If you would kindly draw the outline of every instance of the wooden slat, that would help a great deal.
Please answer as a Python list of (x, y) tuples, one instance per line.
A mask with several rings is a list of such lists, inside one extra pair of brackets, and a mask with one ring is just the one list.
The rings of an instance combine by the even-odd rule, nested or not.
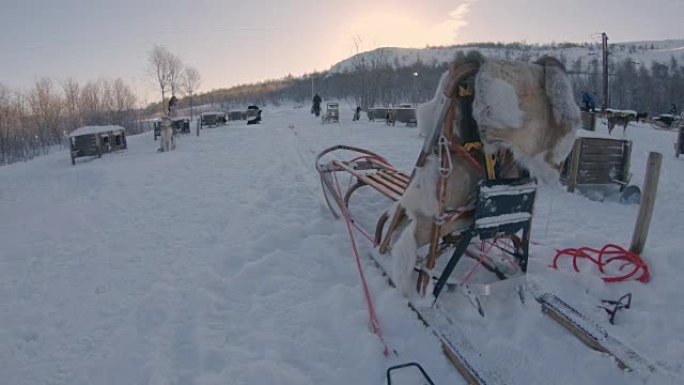
[(615, 145), (615, 143), (619, 143), (621, 145), (627, 142), (626, 140), (606, 138), (592, 138), (585, 137), (581, 138), (582, 145), (591, 144), (589, 145), (606, 146)]
[(621, 149), (625, 146), (623, 142), (601, 143), (590, 143), (582, 142), (582, 147), (585, 148), (604, 148), (617, 149)]
[(376, 173), (375, 176), (385, 181), (393, 186), (395, 186), (399, 189), (401, 194), (403, 195), (404, 191), (406, 190), (407, 186), (406, 184), (395, 180), (385, 174), (380, 173)]
[(621, 171), (624, 165), (621, 163), (601, 163), (594, 162), (590, 163), (580, 163), (580, 170), (609, 170), (614, 169), (617, 171)]
[(333, 159), (332, 163), (339, 168), (349, 172), (356, 177), (361, 181), (374, 188), (381, 193), (387, 197), (395, 201), (399, 199), (401, 195), (397, 193), (369, 178), (367, 174), (354, 170), (353, 168), (343, 162), (342, 162)]
[(622, 148), (609, 147), (601, 148), (603, 147), (585, 146), (581, 146), (582, 155), (602, 155), (606, 154), (611, 155), (622, 155), (624, 152)]
[(623, 155), (621, 152), (620, 154), (614, 153), (588, 154), (584, 153), (582, 157), (581, 162), (589, 161), (590, 162), (598, 161), (602, 162), (607, 161), (614, 161), (622, 163), (623, 159)]
[(400, 187), (404, 190), (407, 188), (408, 184), (407, 182), (403, 180), (398, 178), (395, 174), (390, 173), (380, 170), (377, 174), (381, 177), (387, 180)]
[(382, 178), (379, 174), (375, 173), (373, 174), (367, 174), (367, 177), (372, 180), (381, 185), (391, 190), (397, 194), (398, 195), (403, 195), (404, 189), (399, 186), (394, 184), (387, 180)]
[(586, 173), (595, 174), (623, 173), (623, 170), (617, 168), (609, 167), (605, 167), (595, 166), (593, 167), (583, 168), (579, 170), (579, 175), (588, 174)]
[[(592, 176), (578, 176), (578, 184), (617, 184), (612, 179), (607, 176), (600, 177)], [(620, 180), (620, 178), (616, 178), (616, 180)]]
[(400, 171), (385, 171), (387, 172), (408, 184), (410, 180), (410, 176)]

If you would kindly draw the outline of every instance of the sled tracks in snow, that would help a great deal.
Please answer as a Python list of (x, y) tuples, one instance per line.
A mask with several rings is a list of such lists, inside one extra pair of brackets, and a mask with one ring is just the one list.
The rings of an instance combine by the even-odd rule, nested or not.
[[(439, 340), (444, 353), (447, 358), (469, 384), (488, 385), (514, 384), (500, 375), (503, 371), (498, 369), (496, 365), (480, 353), (470, 341), (463, 330), (440, 308), (439, 303), (429, 306), (420, 306), (409, 301), (408, 306)], [(656, 367), (630, 348), (611, 335), (602, 327), (552, 293), (546, 293), (540, 294), (534, 293), (534, 297), (541, 306), (541, 310), (553, 320), (565, 328), (588, 347), (594, 350), (611, 356), (621, 369), (635, 372), (644, 379), (657, 371)], [(390, 285), (394, 286), (387, 269), (371, 252), (370, 258), (388, 280)], [(668, 376), (672, 373), (660, 373)]]

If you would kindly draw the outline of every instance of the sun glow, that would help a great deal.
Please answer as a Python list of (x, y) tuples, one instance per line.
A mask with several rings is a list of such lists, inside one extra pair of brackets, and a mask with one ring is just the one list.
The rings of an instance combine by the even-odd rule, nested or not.
[(424, 47), (428, 45), (448, 45), (457, 43), (458, 31), (468, 24), (467, 19), (472, 1), (468, 1), (460, 4), (441, 21), (423, 19), (404, 13), (400, 10), (388, 8), (375, 10), (364, 14), (352, 21), (349, 28), (351, 35), (360, 37), (366, 49), (386, 46), (407, 47)]

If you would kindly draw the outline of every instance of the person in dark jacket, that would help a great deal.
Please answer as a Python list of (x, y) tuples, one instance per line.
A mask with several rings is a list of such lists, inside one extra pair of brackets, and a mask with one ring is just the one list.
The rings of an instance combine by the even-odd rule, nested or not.
[(313, 97), (313, 99), (312, 104), (313, 102), (312, 109), (312, 114), (313, 112), (317, 118), (320, 114), (322, 98), (317, 94)]
[(584, 105), (584, 111), (589, 111), (594, 112), (595, 110), (595, 100), (593, 96), (589, 93), (585, 91), (582, 95), (582, 102)]

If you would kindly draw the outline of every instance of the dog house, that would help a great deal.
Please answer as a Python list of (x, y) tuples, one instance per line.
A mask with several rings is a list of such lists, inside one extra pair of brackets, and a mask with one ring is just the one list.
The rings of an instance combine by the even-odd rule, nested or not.
[(405, 107), (401, 106), (403, 107), (392, 108), (393, 116), (393, 124), (398, 121), (399, 122), (404, 123), (408, 126), (417, 126), (416, 109), (411, 107)]
[(92, 156), (102, 157), (102, 154), (127, 149), (125, 130), (122, 126), (85, 126), (77, 129), (69, 135), (72, 165), (75, 165), (75, 159), (79, 157)]
[(574, 192), (579, 186), (594, 187), (617, 186), (621, 194), (620, 198), (622, 202), (629, 203), (638, 202), (641, 194), (640, 190), (637, 186), (629, 185), (631, 177), (630, 168), (632, 145), (631, 140), (600, 137), (577, 137), (572, 151), (564, 163), (561, 174), (561, 181), (566, 184), (568, 192)]
[(224, 124), (228, 121), (226, 112), (203, 112), (201, 115), (200, 121), (202, 127), (207, 126), (217, 126), (221, 124)]
[(386, 122), (387, 114), (390, 113), (390, 124), (394, 125), (397, 122), (404, 123), (408, 126), (416, 126), (417, 122), (416, 113), (416, 109), (412, 107), (402, 106), (398, 107), (378, 108), (372, 108), (368, 110), (368, 117), (370, 121), (379, 121)]
[(233, 110), (235, 111), (230, 111), (228, 114), (228, 120), (230, 121), (245, 120), (247, 119), (247, 111), (237, 110)]
[(187, 117), (176, 117), (171, 119), (172, 123), (172, 127), (174, 131), (175, 132), (179, 133), (184, 134), (190, 133), (190, 119)]

